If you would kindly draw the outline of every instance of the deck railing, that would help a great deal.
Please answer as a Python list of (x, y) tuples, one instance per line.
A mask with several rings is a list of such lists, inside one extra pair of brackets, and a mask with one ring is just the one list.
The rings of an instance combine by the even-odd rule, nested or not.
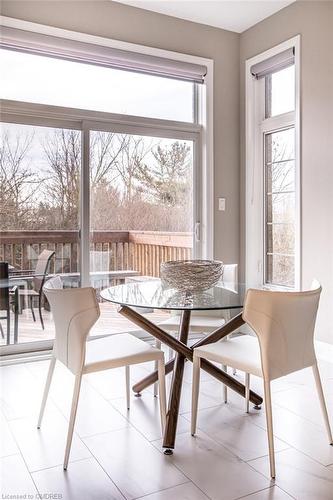
[[(159, 277), (160, 263), (167, 260), (191, 259), (192, 247), (192, 233), (140, 231), (94, 231), (91, 236), (90, 248), (91, 252), (91, 270), (99, 271), (131, 269), (139, 271), (141, 275), (145, 275)], [(55, 273), (70, 273), (79, 271), (79, 231), (14, 231), (0, 231), (0, 260), (5, 260), (18, 269), (34, 269), (38, 256), (43, 249), (53, 249), (56, 253), (52, 262), (50, 272)]]

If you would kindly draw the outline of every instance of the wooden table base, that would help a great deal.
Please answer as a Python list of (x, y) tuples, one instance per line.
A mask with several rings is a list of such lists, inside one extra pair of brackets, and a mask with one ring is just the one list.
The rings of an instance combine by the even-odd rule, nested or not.
[[(156, 338), (176, 351), (176, 357), (172, 360), (166, 363), (166, 373), (173, 371), (173, 375), (170, 393), (165, 432), (163, 442), (163, 447), (167, 449), (165, 453), (170, 454), (175, 445), (175, 439), (179, 412), (179, 408), (183, 379), (184, 365), (186, 360), (193, 361), (193, 348), (215, 342), (216, 342), (234, 331), (244, 323), (241, 313), (234, 317), (227, 323), (202, 339), (195, 343), (191, 348), (187, 346), (190, 327), (191, 310), (184, 310), (182, 314), (179, 332), (179, 340), (172, 336), (128, 306), (121, 306), (118, 311), (132, 322), (152, 335)], [(245, 386), (225, 372), (219, 369), (213, 364), (206, 360), (201, 359), (201, 368), (239, 394), (245, 398)], [(139, 393), (144, 389), (153, 384), (157, 381), (157, 371), (154, 371), (146, 377), (133, 386), (133, 391)], [(250, 390), (250, 401), (258, 407), (262, 404), (262, 397)]]

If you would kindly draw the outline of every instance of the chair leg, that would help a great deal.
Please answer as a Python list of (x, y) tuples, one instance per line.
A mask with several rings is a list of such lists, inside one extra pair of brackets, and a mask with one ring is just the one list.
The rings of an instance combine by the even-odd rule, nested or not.
[(10, 331), (11, 327), (10, 316), (10, 310), (8, 307), (7, 314), (7, 322), (6, 320), (7, 324), (7, 345), (11, 344), (10, 343)]
[(271, 478), (275, 478), (275, 464), (274, 447), (273, 424), (272, 413), (271, 392), (270, 385), (270, 381), (264, 380), (264, 395), (265, 399), (266, 419), (268, 438), (269, 452), (270, 466), (270, 470)]
[(38, 304), (39, 314), (41, 324), (43, 331), (44, 329), (44, 323), (42, 315), (42, 298), (43, 297), (39, 296)]
[[(157, 381), (154, 385), (154, 397), (157, 397), (158, 393), (158, 383)], [(157, 339), (155, 341), (155, 346), (157, 349), (161, 349), (161, 341)], [(157, 371), (158, 369), (158, 361), (156, 360), (154, 364), (154, 370)]]
[(40, 429), (42, 420), (43, 417), (46, 404), (51, 383), (53, 375), (56, 362), (56, 359), (53, 355), (50, 362), (47, 378), (46, 381), (42, 400), (39, 417), (37, 425), (37, 428)]
[(317, 364), (316, 364), (312, 366), (313, 374), (315, 379), (316, 387), (318, 395), (320, 402), (322, 412), (329, 441), (330, 444), (333, 444), (332, 432), (331, 430), (327, 408), (325, 401), (320, 375)]
[(32, 314), (33, 319), (34, 323), (36, 320), (34, 311), (33, 306), (33, 297), (31, 296), (29, 296), (29, 303)]
[(250, 393), (250, 375), (249, 373), (245, 373), (245, 391), (246, 409), (246, 413), (249, 413)]
[(7, 324), (7, 345), (11, 344), (10, 343), (10, 308), (8, 303), (7, 312), (6, 322)]
[(68, 431), (66, 447), (63, 468), (65, 470), (67, 470), (70, 452), (72, 441), (74, 427), (76, 416), (79, 397), (82, 377), (82, 373), (81, 372), (76, 375), (75, 379), (75, 383), (72, 401), (71, 411)]
[(4, 333), (3, 328), (1, 324), (1, 321), (0, 323), (0, 330), (1, 336), (4, 340)]
[(166, 423), (166, 398), (165, 375), (165, 368), (164, 359), (158, 361), (158, 373), (159, 393), (159, 397), (160, 413), (162, 433), (164, 433), (164, 431)]
[[(224, 403), (227, 403), (228, 401), (228, 394), (227, 385), (223, 384)], [(226, 372), (227, 374), (228, 369), (227, 365), (222, 365), (222, 370)]]
[(126, 400), (127, 408), (129, 411), (130, 407), (130, 367), (128, 364), (125, 368), (126, 387)]
[(18, 341), (18, 317), (19, 309), (17, 295), (16, 297), (14, 309), (14, 343), (16, 344)]
[(191, 433), (193, 437), (196, 432), (198, 405), (199, 390), (200, 382), (200, 357), (193, 355), (193, 367), (192, 390), (192, 397), (191, 420)]

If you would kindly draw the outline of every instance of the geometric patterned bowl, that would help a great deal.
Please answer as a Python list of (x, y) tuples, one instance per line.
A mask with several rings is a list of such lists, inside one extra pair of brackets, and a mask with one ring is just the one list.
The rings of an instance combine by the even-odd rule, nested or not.
[(223, 264), (221, 261), (209, 260), (181, 260), (177, 261), (172, 261), (162, 262), (160, 268), (160, 274), (163, 281), (169, 286), (181, 291), (196, 291), (198, 292), (206, 290), (217, 284), (223, 276)]

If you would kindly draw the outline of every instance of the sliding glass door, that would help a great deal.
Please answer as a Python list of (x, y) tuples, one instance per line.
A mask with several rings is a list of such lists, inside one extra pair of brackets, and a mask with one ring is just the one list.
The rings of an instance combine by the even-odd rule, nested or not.
[[(100, 131), (90, 131), (90, 237), (89, 248), (90, 280), (98, 295), (101, 289), (112, 284), (136, 280), (144, 280), (159, 277), (161, 263), (166, 260), (188, 259), (193, 255), (194, 201), (194, 141), (189, 140)], [(136, 328), (116, 313), (116, 308), (108, 303), (101, 303), (101, 328), (96, 328), (96, 334), (101, 333), (106, 324), (110, 333)]]
[[(18, 330), (16, 336), (12, 320), (9, 336), (5, 327), (4, 311), (0, 311), (2, 325), (0, 345), (25, 344), (28, 349), (33, 343), (35, 348), (54, 339), (54, 325), (48, 305), (40, 290), (45, 277), (57, 273), (62, 275), (65, 283), (69, 286), (80, 286), (80, 253), (79, 230), (81, 168), (81, 131), (72, 129), (9, 123), (1, 123), (0, 140), (0, 261), (9, 263), (10, 288), (17, 287), (17, 295), (19, 303)], [(15, 307), (11, 303), (10, 312)]]
[[(80, 112), (69, 110), (71, 120), (62, 108), (29, 105), (29, 114), (5, 113), (6, 120), (1, 124), (0, 165), (1, 183), (0, 188), (0, 261), (10, 265), (10, 287), (17, 286), (19, 303), (17, 333), (12, 325), (9, 337), (6, 330), (6, 319), (0, 311), (0, 354), (30, 351), (52, 347), (55, 333), (52, 315), (47, 302), (41, 291), (43, 280), (59, 273), (65, 287), (94, 286), (101, 306), (102, 316), (92, 330), (91, 335), (106, 335), (136, 328), (117, 314), (115, 307), (102, 302), (99, 292), (102, 288), (130, 280), (144, 280), (159, 277), (160, 265), (164, 260), (185, 259), (200, 255), (201, 178), (199, 161), (200, 135), (198, 128), (181, 125), (186, 130), (170, 130), (164, 121), (156, 119), (156, 126), (121, 125), (110, 116), (108, 123), (96, 120), (93, 113), (83, 118)], [(47, 118), (39, 116), (45, 110)], [(15, 316), (12, 304), (10, 315)]]

